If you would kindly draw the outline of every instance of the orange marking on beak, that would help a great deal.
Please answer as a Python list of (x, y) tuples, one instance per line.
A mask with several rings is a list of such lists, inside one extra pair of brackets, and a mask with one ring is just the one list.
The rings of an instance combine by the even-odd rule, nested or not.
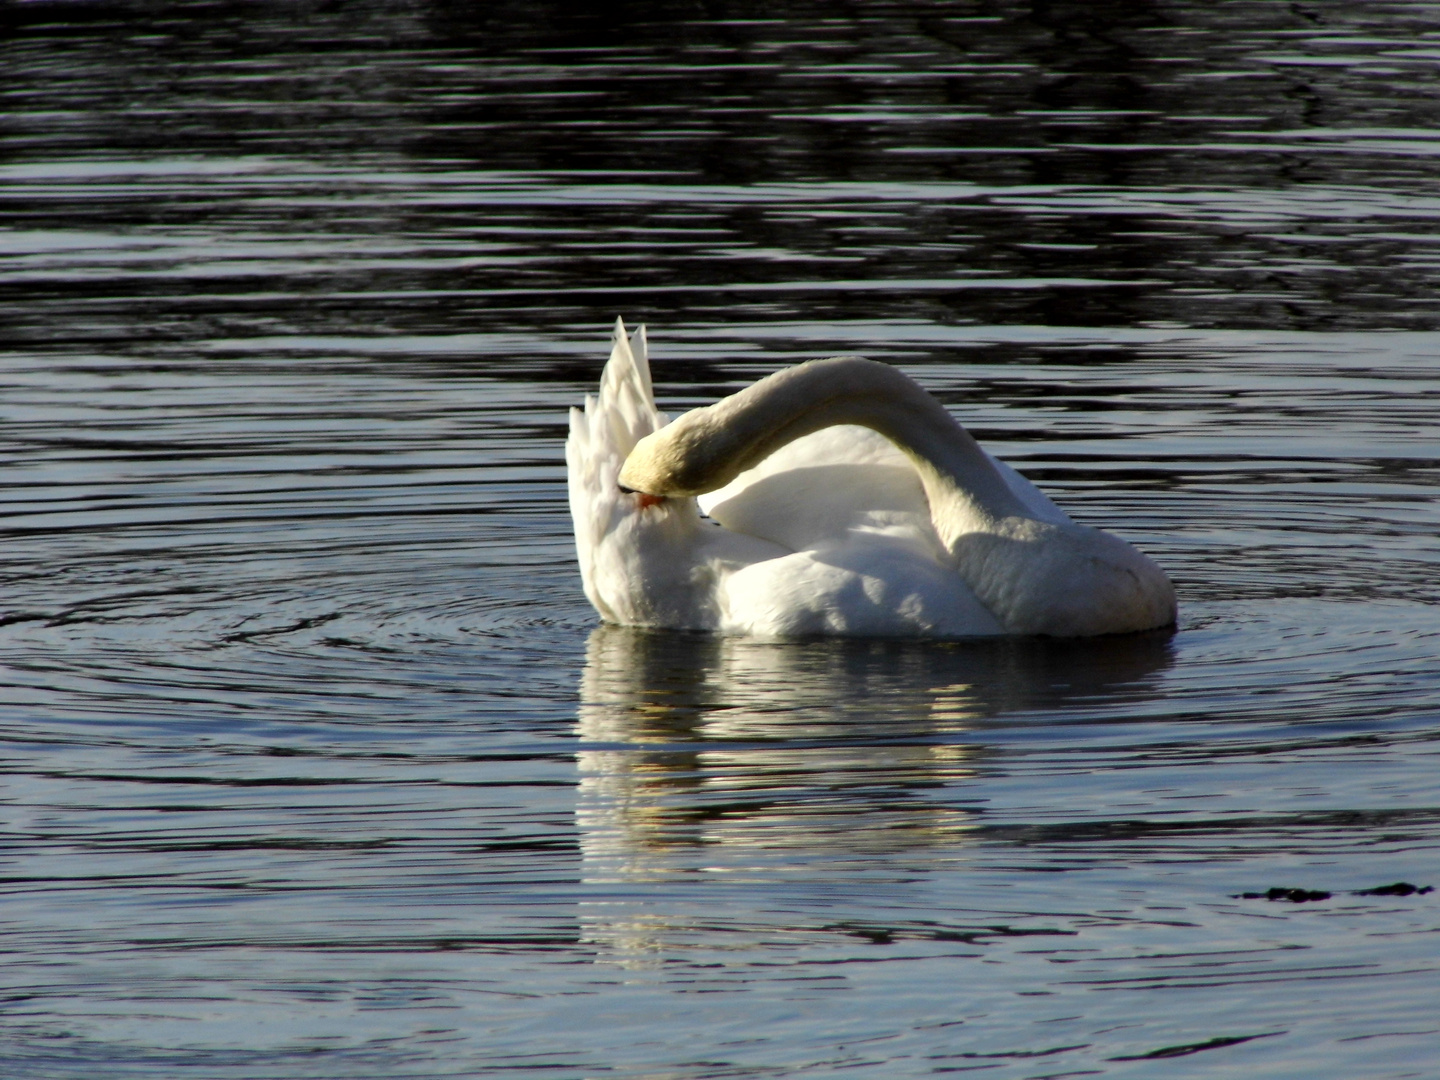
[(638, 508), (643, 509), (661, 504), (665, 501), (665, 497), (639, 492), (637, 495)]

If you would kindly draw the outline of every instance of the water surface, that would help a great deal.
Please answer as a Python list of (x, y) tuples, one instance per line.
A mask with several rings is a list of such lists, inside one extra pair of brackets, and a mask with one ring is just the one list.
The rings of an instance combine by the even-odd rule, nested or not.
[[(1440, 217), (1433, 12), (1422, 4), (868, 5), (860, 14), (801, 4), (783, 23), (745, 5), (668, 8), (615, 24), (570, 4), (152, 8), (31, 2), (5, 15), (0, 290), (6, 349), (0, 362), (3, 1003), (0, 1072), (24, 1080), (92, 1076), (255, 1078), (886, 1076), (1424, 1076), (1440, 1052), (1440, 892), (1365, 889), (1438, 885), (1440, 481)], [(1134, 540), (1171, 572), (1182, 598), (1177, 632), (1081, 643), (758, 642), (600, 627), (579, 590), (563, 489), (565, 410), (596, 384), (614, 315), (648, 324), (661, 404), (682, 410), (802, 358), (853, 351), (900, 365), (1076, 517)]]

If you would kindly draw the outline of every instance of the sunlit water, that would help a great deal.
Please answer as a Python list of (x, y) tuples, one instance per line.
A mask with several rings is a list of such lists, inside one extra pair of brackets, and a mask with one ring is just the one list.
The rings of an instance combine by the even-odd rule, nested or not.
[[(1434, 10), (1417, 5), (1215, 5), (869, 9), (863, 18), (802, 6), (783, 24), (720, 5), (613, 27), (579, 6), (426, 5), (165, 14), (35, 1), (6, 14), (0, 306), (3, 310), (3, 865), (0, 1075), (30, 1080), (103, 1076), (244, 1078), (885, 1076), (1428, 1076), (1440, 1058), (1440, 891), (1363, 892), (1396, 882), (1439, 887), (1440, 315), (1440, 159)], [(1172, 572), (1182, 599), (1177, 632), (1084, 643), (758, 642), (599, 628), (579, 589), (563, 492), (564, 410), (594, 386), (615, 314), (648, 324), (662, 403), (698, 405), (796, 359), (852, 351), (901, 365), (1074, 515), (1132, 539)]]

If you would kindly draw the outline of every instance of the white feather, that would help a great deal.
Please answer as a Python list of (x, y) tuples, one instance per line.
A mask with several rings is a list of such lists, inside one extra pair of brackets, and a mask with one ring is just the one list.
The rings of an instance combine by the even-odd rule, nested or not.
[[(1160, 569), (1120, 539), (1075, 524), (1030, 482), (985, 452), (925, 393), (885, 366), (854, 359), (775, 376), (718, 405), (688, 414), (661, 437), (668, 420), (654, 405), (643, 326), (628, 342), (619, 319), (598, 395), (572, 411), (567, 460), (577, 549), (586, 595), (606, 622), (773, 637), (817, 635), (966, 637), (1018, 632), (1085, 634), (1163, 625), (1174, 618), (1174, 593)], [(920, 410), (913, 445), (899, 446), (871, 427), (839, 422), (813, 430), (830, 404), (812, 386), (830, 370), (894, 392), (877, 426), (895, 428), (908, 408)], [(621, 470), (663, 478), (667, 464), (697, 464), (725, 473), (724, 460), (708, 460), (783, 437), (793, 438), (713, 491), (661, 498), (621, 490)], [(771, 416), (807, 418), (809, 435), (742, 438), (744, 422), (756, 422), (760, 402)], [(834, 406), (837, 415), (866, 414), (862, 405)]]

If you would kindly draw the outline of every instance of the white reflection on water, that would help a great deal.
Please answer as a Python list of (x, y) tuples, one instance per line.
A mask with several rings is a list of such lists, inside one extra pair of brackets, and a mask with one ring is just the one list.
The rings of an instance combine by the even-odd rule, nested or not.
[[(601, 626), (589, 638), (580, 688), (577, 819), (586, 885), (637, 886), (699, 875), (736, 875), (759, 883), (795, 864), (805, 868), (882, 865), (917, 856), (926, 864), (961, 860), (984, 801), (975, 785), (987, 753), (982, 728), (1000, 717), (1069, 699), (1100, 708), (1122, 686), (1131, 706), (1173, 661), (1167, 633), (1091, 643), (818, 641), (778, 643)], [(630, 899), (582, 904), (586, 938), (623, 959), (652, 953), (673, 923), (643, 892)]]
[[(1397, 879), (1440, 886), (1437, 468), (1437, 110), (1432, 49), (1434, 10), (1418, 4), (1015, 4), (981, 20), (890, 5), (793, 4), (784, 20), (707, 20), (678, 4), (624, 26), (604, 7), (436, 3), (190, 7), (34, 0), (5, 9), (6, 147), (0, 274), (4, 563), (0, 627), (5, 956), (0, 1077), (287, 1077), (590, 1076), (912, 1076), (963, 1068), (1016, 1080), (1042, 1075), (1424, 1076), (1435, 1073), (1438, 894), (1353, 895)], [(847, 351), (902, 364), (1071, 513), (1133, 539), (1176, 576), (1187, 615), (1174, 639), (1107, 651), (744, 643), (596, 631), (573, 571), (560, 453), (565, 408), (594, 384), (610, 321), (621, 311), (658, 329), (656, 376), (671, 408), (708, 401), (785, 363)], [(1238, 898), (1275, 885), (1333, 891), (1321, 904)]]

